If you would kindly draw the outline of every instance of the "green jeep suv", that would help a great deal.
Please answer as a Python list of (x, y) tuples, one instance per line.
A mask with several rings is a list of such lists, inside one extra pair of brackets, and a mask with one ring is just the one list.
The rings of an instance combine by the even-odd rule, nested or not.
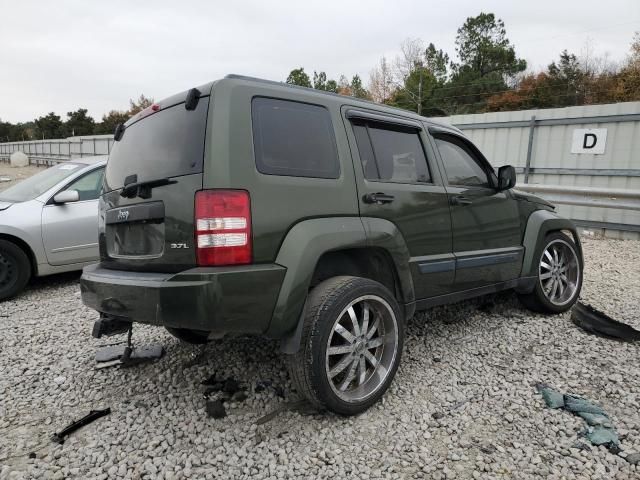
[(105, 172), (99, 224), (100, 263), (85, 268), (81, 282), (83, 303), (101, 313), (93, 333), (109, 330), (107, 325), (141, 323), (163, 326), (180, 339), (195, 343), (228, 335), (248, 334), (280, 339), (295, 388), (314, 405), (345, 415), (360, 413), (384, 395), (400, 363), (406, 321), (418, 310), (506, 289), (515, 289), (525, 306), (539, 312), (558, 313), (569, 309), (577, 300), (582, 283), (583, 257), (575, 226), (568, 220), (558, 216), (548, 201), (514, 190), (515, 168), (506, 165), (496, 172), (478, 149), (455, 128), (400, 110), (352, 98), (263, 80), (232, 75), (155, 103), (116, 129), (115, 142)]

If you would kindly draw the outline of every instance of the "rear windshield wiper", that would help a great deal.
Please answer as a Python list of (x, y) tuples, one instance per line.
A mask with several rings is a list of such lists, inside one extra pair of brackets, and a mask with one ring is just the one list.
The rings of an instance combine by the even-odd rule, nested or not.
[(139, 197), (143, 199), (151, 198), (151, 190), (156, 187), (178, 183), (176, 180), (171, 180), (168, 178), (137, 182), (137, 175), (130, 175), (125, 180), (125, 184), (120, 194), (121, 197), (128, 198), (132, 198)]

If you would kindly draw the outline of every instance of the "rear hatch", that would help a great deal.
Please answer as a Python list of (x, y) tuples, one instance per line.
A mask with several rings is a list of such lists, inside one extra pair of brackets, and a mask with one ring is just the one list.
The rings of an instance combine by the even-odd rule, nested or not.
[[(105, 172), (104, 191), (100, 201), (100, 226), (99, 241), (102, 267), (114, 269), (161, 272), (176, 272), (195, 266), (197, 262), (194, 246), (194, 194), (202, 188), (203, 164), (210, 88), (189, 91), (153, 105), (136, 115), (116, 131), (116, 137)], [(197, 102), (194, 106), (194, 94)]]

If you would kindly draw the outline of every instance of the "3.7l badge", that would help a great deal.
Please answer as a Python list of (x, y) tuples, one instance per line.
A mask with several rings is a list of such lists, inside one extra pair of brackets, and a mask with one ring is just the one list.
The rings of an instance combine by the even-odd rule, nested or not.
[(171, 243), (170, 246), (171, 249), (187, 249), (189, 248), (187, 243)]

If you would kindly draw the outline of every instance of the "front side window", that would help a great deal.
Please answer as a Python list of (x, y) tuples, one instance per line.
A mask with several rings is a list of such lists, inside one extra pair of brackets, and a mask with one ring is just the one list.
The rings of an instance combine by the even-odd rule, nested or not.
[(95, 200), (99, 198), (102, 186), (104, 172), (104, 168), (99, 168), (76, 180), (69, 185), (65, 190), (75, 190), (79, 192), (79, 201), (91, 200)]
[(335, 138), (330, 114), (328, 110), (321, 106), (269, 98), (255, 97), (252, 102), (252, 119), (256, 166), (258, 171), (264, 174), (275, 175), (334, 179), (339, 177), (340, 169)]
[(352, 125), (365, 176), (368, 180), (377, 180), (406, 183), (431, 182), (427, 161), (418, 131), (401, 127), (385, 126), (373, 123), (356, 122)]
[(481, 162), (464, 142), (464, 141), (448, 135), (440, 135), (434, 138), (441, 156), (449, 185), (456, 186), (491, 187), (487, 173), (480, 163)]

